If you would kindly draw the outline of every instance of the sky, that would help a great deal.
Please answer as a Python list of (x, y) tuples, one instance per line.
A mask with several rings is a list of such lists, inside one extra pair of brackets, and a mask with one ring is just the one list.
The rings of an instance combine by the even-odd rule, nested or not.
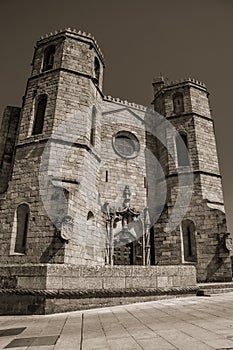
[(223, 187), (229, 231), (233, 233), (233, 189), (232, 182), (233, 164), (232, 160), (233, 148), (233, 109), (232, 105), (233, 79), (233, 47), (232, 43), (233, 23), (233, 0), (227, 0), (95, 0), (36, 0), (0, 0), (0, 75), (1, 79), (0, 90), (0, 114), (6, 105), (20, 106), (30, 72), (34, 45), (41, 35), (63, 28), (68, 27), (92, 33), (96, 39), (105, 57), (106, 65), (104, 83), (104, 94), (116, 97), (149, 106), (152, 100), (152, 88), (151, 83), (153, 78), (161, 74), (171, 80), (181, 79), (187, 77), (192, 77), (205, 83), (210, 93), (210, 101), (215, 127), (221, 173), (223, 178)]

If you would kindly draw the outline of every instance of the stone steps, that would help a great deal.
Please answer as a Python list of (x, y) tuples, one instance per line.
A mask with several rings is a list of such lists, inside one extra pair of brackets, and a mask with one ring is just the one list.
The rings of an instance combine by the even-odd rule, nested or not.
[(198, 288), (199, 288), (197, 292), (197, 296), (207, 296), (213, 294), (219, 294), (233, 292), (233, 282), (214, 282), (210, 283), (199, 283), (197, 284)]

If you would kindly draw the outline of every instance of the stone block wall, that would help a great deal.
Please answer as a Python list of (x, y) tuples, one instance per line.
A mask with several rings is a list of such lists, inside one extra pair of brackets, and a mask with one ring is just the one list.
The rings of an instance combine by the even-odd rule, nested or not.
[(184, 266), (180, 265), (174, 266), (116, 266), (113, 267), (107, 266), (86, 267), (88, 266), (76, 266), (69, 264), (64, 265), (58, 264), (40, 264), (42, 265), (6, 266), (1, 265), (0, 270), (1, 272), (0, 289), (10, 289), (51, 290), (113, 290), (144, 289), (159, 288), (164, 289), (172, 287), (194, 287), (196, 284), (196, 269), (192, 266)]
[[(188, 210), (183, 219), (188, 219), (193, 221), (195, 225), (195, 230), (196, 260), (192, 263), (197, 269), (197, 282), (212, 281), (232, 281), (232, 275), (230, 256), (225, 244), (227, 228), (225, 214), (222, 206), (210, 204), (207, 200), (202, 199), (194, 193)], [(155, 226), (155, 250), (156, 260), (159, 265), (167, 265), (171, 263), (176, 264), (191, 264), (185, 260), (183, 252), (182, 232), (181, 225), (175, 226), (173, 232), (167, 232), (165, 228), (173, 209), (173, 205), (164, 211)]]
[[(121, 104), (107, 102), (103, 106), (103, 115), (101, 121), (101, 164), (98, 188), (101, 198), (101, 203), (109, 202), (112, 206), (121, 207), (124, 200), (123, 193), (125, 186), (128, 185), (132, 193), (131, 202), (131, 206), (142, 212), (146, 205), (146, 201), (147, 191), (145, 187), (146, 170), (145, 161), (146, 142), (145, 133), (145, 126), (144, 121), (145, 113), (135, 108), (125, 108)], [(117, 133), (122, 131), (126, 131), (135, 135), (139, 142), (140, 148), (135, 158), (129, 159), (123, 157), (114, 150), (114, 138)], [(108, 173), (108, 177), (106, 182), (106, 170)]]
[(48, 267), (47, 286), (48, 289), (52, 289), (56, 278), (57, 281), (54, 288), (61, 289), (111, 289), (152, 288), (164, 288), (175, 287), (196, 286), (196, 276), (195, 267), (191, 266), (147, 266), (116, 266), (112, 267), (108, 266), (98, 267), (92, 267), (88, 268), (83, 266), (78, 267), (68, 266), (65, 268), (53, 265)]
[[(59, 80), (59, 71), (54, 71), (49, 74), (45, 73), (41, 76), (37, 76), (29, 78), (25, 95), (24, 100), (24, 104), (22, 112), (22, 115), (19, 132), (19, 143), (23, 144), (31, 142), (38, 142), (50, 136), (54, 122), (53, 116), (54, 116), (56, 101), (57, 92), (57, 88)], [(44, 123), (43, 134), (33, 135), (32, 136), (32, 132), (35, 114), (35, 110), (36, 100), (41, 94), (46, 94), (48, 98), (45, 114)]]
[(17, 135), (18, 127), (20, 116), (21, 108), (9, 106), (5, 108), (0, 129), (0, 193), (4, 193), (7, 189), (11, 174), (12, 170), (14, 151)]
[[(14, 167), (12, 178), (8, 189), (7, 196), (1, 203), (1, 214), (0, 229), (2, 233), (2, 239), (0, 259), (1, 263), (16, 263), (23, 264), (28, 262), (35, 263), (52, 261), (63, 262), (63, 249), (64, 245), (55, 234), (55, 228), (49, 217), (48, 217), (41, 199), (38, 178), (40, 158), (45, 146), (41, 143), (36, 147), (32, 144), (22, 147), (17, 147), (16, 151)], [(26, 250), (25, 254), (14, 253), (14, 244), (15, 246), (13, 231), (16, 224), (16, 211), (18, 206), (23, 203), (29, 204), (30, 212), (28, 226)]]
[(196, 284), (196, 269), (192, 266), (157, 266), (152, 267), (134, 266), (94, 267), (54, 264), (47, 264), (49, 265), (0, 266), (0, 272), (1, 276), (0, 283), (0, 315), (21, 314), (43, 314), (79, 310), (97, 307), (116, 305), (124, 303), (140, 302), (162, 298), (187, 295), (195, 293), (197, 289)]

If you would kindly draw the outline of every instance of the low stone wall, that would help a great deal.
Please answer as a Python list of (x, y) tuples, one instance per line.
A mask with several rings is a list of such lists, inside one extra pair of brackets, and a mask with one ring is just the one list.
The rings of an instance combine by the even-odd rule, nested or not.
[(12, 265), (0, 266), (0, 288), (25, 288), (58, 290), (65, 289), (78, 290), (95, 289), (99, 290), (104, 289), (154, 288), (183, 287), (196, 285), (196, 270), (194, 266), (188, 265), (162, 266), (101, 266), (91, 267), (70, 265), (54, 264), (42, 264), (38, 265), (24, 265), (20, 266)]
[(170, 295), (177, 295), (194, 294), (196, 290), (196, 270), (194, 266), (183, 265), (171, 266), (102, 266), (92, 267), (68, 265), (51, 264), (43, 265), (7, 266), (0, 266), (0, 314), (39, 314), (55, 312), (60, 312), (84, 309), (94, 307), (121, 304), (137, 301), (150, 300), (161, 297), (166, 297)]
[[(47, 275), (46, 288), (49, 289), (101, 289), (118, 289), (141, 288), (154, 288), (183, 287), (196, 285), (196, 272), (195, 267), (191, 266), (114, 266), (84, 267), (80, 267), (69, 265), (60, 266), (58, 265), (50, 265), (47, 269)], [(19, 287), (27, 287), (22, 285)]]

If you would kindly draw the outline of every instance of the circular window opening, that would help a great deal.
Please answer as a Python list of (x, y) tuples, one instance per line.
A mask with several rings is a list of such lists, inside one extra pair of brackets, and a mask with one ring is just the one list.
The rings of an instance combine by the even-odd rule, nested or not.
[(113, 141), (114, 148), (117, 154), (125, 158), (132, 158), (136, 157), (139, 151), (139, 142), (135, 135), (129, 132), (124, 131), (117, 133), (114, 138)]

